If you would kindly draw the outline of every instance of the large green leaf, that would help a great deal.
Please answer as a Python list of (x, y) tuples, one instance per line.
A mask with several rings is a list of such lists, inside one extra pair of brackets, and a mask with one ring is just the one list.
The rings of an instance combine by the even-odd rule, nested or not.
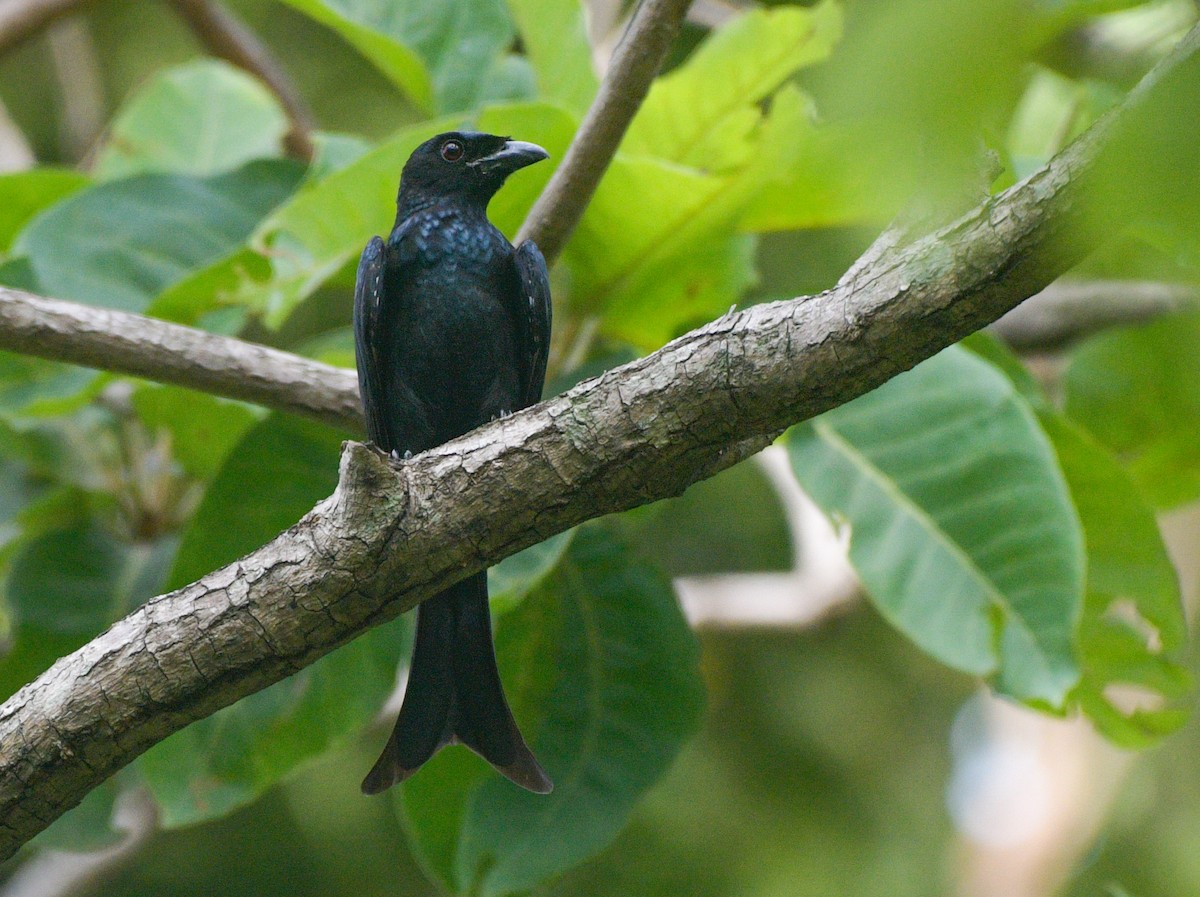
[(382, 3), (377, 0), (284, 0), (291, 5), (336, 30), (421, 105), (430, 105), (441, 113), (468, 110), (476, 104), (514, 34), (503, 0), (428, 0), (424, 2)]
[(170, 172), (200, 176), (221, 174), (255, 159), (280, 155), (282, 138), (289, 128), (287, 118), (273, 94), (257, 80), (229, 64), (205, 58), (162, 71), (136, 93), (115, 117), (108, 137), (96, 163), (97, 175), (109, 179), (153, 172)]
[(419, 105), (426, 108), (433, 105), (433, 93), (430, 77), (420, 57), (413, 49), (375, 27), (370, 17), (374, 8), (382, 5), (363, 0), (282, 0), (291, 6), (334, 30), (366, 57), (385, 75)]
[[(1177, 661), (1187, 635), (1178, 581), (1152, 512), (1125, 471), (1104, 448), (1060, 416), (1047, 409), (1039, 417), (1054, 445), (1082, 522), (1087, 550), (1087, 595), (1079, 635), (1083, 676), (1071, 697), (1106, 736), (1125, 747), (1145, 747), (1185, 722), (1188, 713), (1177, 704), (1190, 689), (1190, 677)], [(1140, 690), (1136, 699), (1129, 689)], [(1128, 693), (1119, 697), (1122, 686)]]
[[(304, 761), (355, 733), (372, 718), (394, 686), (396, 666), (404, 643), (404, 624), (398, 621), (376, 629), (293, 676), (192, 725), (156, 746), (138, 761), (138, 767), (161, 806), (166, 826), (184, 825), (221, 815), (249, 802)], [(222, 466), (185, 534), (171, 579), (174, 584), (189, 581), (265, 543), (295, 521), (335, 488), (341, 435), (336, 430), (276, 414), (252, 428)]]
[(132, 403), (143, 423), (151, 431), (164, 431), (170, 434), (172, 454), (189, 474), (204, 479), (214, 477), (229, 454), (256, 420), (256, 412), (246, 405), (176, 387), (145, 384), (134, 389)]
[(6, 597), (20, 621), (48, 632), (70, 635), (92, 636), (112, 620), (124, 604), (121, 587), (125, 557), (121, 543), (88, 520), (68, 530), (50, 532), (27, 543), (14, 560), (6, 585)]
[(273, 414), (251, 428), (227, 457), (184, 534), (170, 580), (170, 588), (182, 586), (264, 544), (294, 523), (319, 501), (331, 494), (337, 483), (339, 454), (344, 434), (329, 427), (281, 414)]
[(531, 62), (536, 76), (540, 96), (559, 103), (578, 114), (585, 112), (594, 97), (599, 83), (591, 64), (591, 49), (587, 37), (583, 5), (579, 0), (508, 0), (508, 6), (520, 33), (526, 54)]
[(1200, 497), (1200, 441), (1196, 438), (1200, 417), (1200, 314), (1187, 314), (1167, 317), (1144, 326), (1111, 330), (1087, 340), (1073, 352), (1064, 378), (1067, 414), (1084, 426), (1128, 465), (1131, 475), (1156, 507), (1171, 507)]
[(1079, 677), (1074, 640), (1084, 585), (1084, 548), (1080, 524), (1052, 448), (1031, 409), (1004, 375), (964, 350), (954, 346), (869, 394), (792, 430), (788, 443), (793, 466), (803, 486), (829, 516), (851, 527), (850, 558), (877, 608), (931, 655), (963, 671), (992, 676), (998, 689), (1019, 698), (1060, 706)]
[(833, 0), (827, 0), (812, 8), (781, 6), (747, 12), (714, 33), (685, 64), (656, 82), (622, 142), (622, 152), (633, 155), (648, 155), (710, 171), (720, 171), (746, 162), (755, 149), (751, 134), (762, 119), (759, 104), (798, 69), (826, 58), (841, 34), (841, 9)]
[[(617, 154), (563, 255), (571, 270), (572, 307), (601, 316), (604, 333), (644, 349), (654, 348), (680, 332), (727, 310), (754, 280), (753, 239), (736, 231), (748, 205), (763, 191), (770, 188), (791, 152), (791, 137), (806, 119), (806, 102), (796, 89), (786, 88), (775, 95), (769, 116), (757, 130), (757, 152), (744, 166), (718, 175), (652, 157)], [(631, 214), (630, 195), (638, 198), (636, 215)]]
[[(727, 308), (752, 279), (748, 246), (729, 230), (749, 192), (740, 177), (708, 175), (651, 158), (616, 158), (609, 168), (564, 255), (572, 271), (572, 304), (577, 308), (602, 315), (606, 334), (644, 348), (653, 348), (675, 335), (682, 326)], [(630, 215), (630, 196), (637, 196), (640, 215)]]
[(6, 253), (18, 233), (34, 215), (86, 186), (90, 179), (81, 173), (63, 169), (44, 168), (24, 172), (0, 175), (0, 255)]
[(680, 496), (617, 518), (631, 528), (631, 540), (641, 553), (652, 559), (673, 577), (739, 572), (791, 570), (793, 565), (793, 547), (789, 523), (779, 496), (760, 464), (750, 459), (709, 479), (696, 483)]
[(21, 416), (35, 416), (59, 414), (89, 400), (96, 390), (98, 375), (92, 370), (14, 353), (0, 351), (0, 416), (10, 419)]
[(890, 220), (913, 193), (913, 185), (887, 168), (877, 147), (872, 141), (863, 139), (862, 131), (869, 128), (869, 123), (836, 121), (818, 124), (807, 116), (797, 120), (786, 141), (791, 151), (779, 167), (769, 189), (761, 190), (749, 205), (740, 223), (746, 231), (759, 232), (838, 227)]
[(231, 253), (248, 237), (257, 223), (294, 190), (304, 170), (297, 164), (283, 161), (254, 162), (233, 172), (210, 178), (149, 174), (104, 184), (74, 194), (37, 217), (18, 238), (17, 249), (28, 256), (40, 286), (55, 297), (140, 312), (155, 294), (193, 272)]
[[(160, 591), (175, 549), (175, 540), (168, 538), (131, 544), (117, 538), (80, 506), (76, 495), (75, 504), (63, 526), (44, 528), (37, 519), (22, 521), (29, 531), (19, 544), (4, 583), (4, 598), (13, 620), (0, 666), (0, 693), (5, 697), (48, 668), (55, 660), (84, 644), (108, 625)], [(62, 516), (49, 512), (47, 520)]]
[(580, 529), (560, 566), (503, 620), (497, 635), (497, 646), (510, 700), (536, 753), (556, 783), (548, 796), (532, 795), (495, 776), (460, 749), (444, 751), (403, 787), (404, 819), (427, 870), (452, 892), (487, 897), (524, 892), (602, 849), (618, 833), (638, 797), (662, 774), (681, 744), (698, 723), (702, 700), (695, 643), (678, 609), (668, 580), (658, 570), (635, 559), (601, 524)]
[(507, 558), (488, 570), (488, 586), (493, 615), (497, 617), (509, 608), (520, 602), (529, 592), (541, 584), (556, 567), (569, 547), (575, 531), (568, 530)]

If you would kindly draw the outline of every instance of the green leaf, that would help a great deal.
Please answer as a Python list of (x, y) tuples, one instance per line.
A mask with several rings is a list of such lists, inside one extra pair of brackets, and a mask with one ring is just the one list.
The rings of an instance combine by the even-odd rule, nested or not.
[(770, 188), (760, 191), (748, 207), (741, 221), (742, 228), (754, 232), (764, 232), (837, 227), (888, 221), (913, 193), (913, 186), (887, 168), (875, 144), (861, 133), (870, 123), (837, 121), (817, 124), (807, 115), (796, 120), (786, 141), (791, 153), (779, 166)]
[[(730, 233), (734, 221), (756, 187), (741, 177), (707, 175), (654, 159), (616, 157), (563, 254), (572, 271), (572, 305), (580, 310), (601, 315), (605, 334), (645, 349), (656, 348), (686, 326), (727, 310), (752, 280), (752, 239)], [(639, 215), (630, 215), (629, 197), (638, 196)]]
[(1084, 583), (1084, 551), (1080, 524), (1053, 451), (1030, 408), (1005, 376), (961, 348), (952, 347), (863, 397), (792, 430), (788, 443), (793, 466), (804, 488), (830, 517), (851, 527), (850, 558), (878, 610), (926, 651), (948, 665), (975, 674), (993, 676), (998, 689), (1015, 697), (1059, 707), (1079, 678), (1074, 640)]
[(712, 34), (683, 66), (656, 81), (622, 143), (622, 152), (632, 155), (649, 155), (706, 170), (721, 171), (747, 162), (755, 147), (750, 137), (762, 118), (758, 105), (800, 68), (824, 60), (841, 35), (842, 9), (831, 0), (810, 8), (783, 6), (747, 12)]
[(430, 106), (438, 112), (453, 112), (471, 109), (484, 91), (490, 71), (513, 39), (513, 27), (502, 0), (431, 0), (421, 3), (381, 3), (376, 0), (284, 0), (296, 8), (337, 31), (422, 106)]
[(372, 8), (377, 8), (380, 16), (387, 14), (381, 5), (370, 0), (282, 0), (316, 21), (333, 29), (367, 58), (386, 76), (420, 106), (427, 109), (433, 105), (433, 95), (430, 77), (419, 55), (412, 49), (377, 27), (371, 15)]
[(680, 613), (668, 580), (655, 568), (635, 559), (601, 524), (580, 528), (563, 561), (520, 605), (505, 616), (497, 634), (497, 647), (510, 699), (535, 752), (556, 783), (549, 796), (530, 795), (493, 775), (472, 759), (447, 750), (403, 786), (404, 821), (427, 868), (455, 893), (492, 897), (523, 892), (594, 855), (616, 836), (640, 795), (654, 783), (698, 723), (702, 702), (695, 641)]
[(79, 804), (57, 819), (31, 842), (31, 846), (42, 849), (55, 849), (85, 854), (118, 844), (126, 835), (113, 829), (111, 825), (115, 803), (121, 791), (118, 779), (123, 776), (119, 775), (106, 780), (87, 794)]
[(132, 394), (132, 403), (142, 421), (151, 432), (164, 430), (172, 436), (172, 453), (189, 474), (202, 479), (212, 478), (221, 467), (225, 459), (256, 420), (256, 412), (246, 405), (176, 387), (144, 384), (137, 387)]
[[(679, 333), (728, 310), (754, 280), (754, 237), (738, 233), (748, 208), (762, 192), (773, 190), (793, 151), (793, 136), (806, 126), (807, 102), (795, 88), (787, 87), (775, 93), (768, 116), (757, 130), (754, 156), (740, 168), (718, 175), (647, 157), (616, 156), (563, 256), (571, 268), (572, 307), (601, 316), (603, 333), (645, 349), (652, 349)], [(629, 196), (638, 196), (638, 215), (630, 215)]]
[(106, 627), (160, 591), (176, 545), (173, 539), (131, 544), (117, 539), (95, 520), (76, 510), (77, 518), (60, 528), (51, 528), (27, 537), (20, 542), (4, 584), (4, 596), (15, 622), (0, 664), (0, 693), (5, 697), (47, 669), (54, 661), (84, 644)]
[(596, 93), (598, 81), (591, 62), (591, 49), (587, 36), (583, 5), (579, 0), (508, 0), (508, 7), (515, 21), (527, 55), (533, 67), (541, 96), (558, 103), (580, 115), (586, 111)]
[(204, 177), (224, 173), (255, 159), (280, 156), (282, 139), (289, 127), (287, 117), (272, 93), (256, 79), (220, 60), (200, 59), (160, 72), (127, 102), (114, 119), (109, 136), (97, 160), (95, 172), (102, 178), (111, 179), (153, 172), (170, 172)]
[(569, 547), (575, 531), (572, 529), (554, 536), (505, 559), (488, 570), (488, 586), (493, 615), (497, 617), (510, 607), (515, 605), (544, 580), (556, 567)]
[(36, 214), (88, 185), (90, 178), (73, 170), (42, 168), (24, 172), (0, 175), (0, 254), (6, 253), (19, 232)]
[[(1177, 703), (1190, 690), (1190, 677), (1175, 659), (1186, 642), (1187, 632), (1175, 570), (1168, 556), (1154, 516), (1128, 475), (1103, 447), (1059, 415), (1047, 410), (1040, 415), (1041, 423), (1051, 437), (1082, 522), (1087, 552), (1087, 598), (1079, 631), (1083, 676), (1072, 697), (1106, 737), (1125, 747), (1146, 747), (1183, 723), (1188, 715)], [(1114, 702), (1112, 688), (1127, 685), (1142, 690), (1141, 699), (1134, 704)], [(1145, 700), (1147, 692), (1155, 698), (1152, 704)]]
[(532, 101), (539, 97), (535, 74), (526, 57), (513, 53), (508, 53), (495, 60), (483, 85), (479, 96), (477, 105), (485, 110), (488, 106), (499, 103)]
[(91, 636), (109, 624), (126, 605), (121, 589), (126, 576), (124, 546), (92, 521), (84, 521), (70, 529), (50, 532), (28, 542), (14, 559), (6, 585), (6, 597), (21, 622), (48, 632), (72, 636)]
[(330, 365), (352, 369), (356, 367), (355, 347), (352, 327), (346, 326), (322, 333), (305, 342), (299, 351), (306, 356)]
[(35, 293), (43, 293), (27, 257), (19, 256), (8, 259), (0, 264), (0, 285), (14, 289)]
[(355, 135), (332, 132), (318, 132), (312, 134), (315, 151), (315, 156), (306, 174), (306, 183), (314, 183), (348, 166), (364, 156), (373, 148), (371, 143)]
[(1037, 381), (1020, 359), (1001, 340), (984, 330), (980, 330), (970, 335), (958, 344), (985, 361), (1005, 375), (1017, 390), (1023, 399), (1040, 413), (1050, 410), (1050, 406), (1045, 397)]
[(1038, 0), (1037, 5), (1047, 20), (1047, 24), (1062, 29), (1076, 26), (1093, 17), (1112, 13), (1140, 6), (1146, 7), (1144, 0)]
[(293, 524), (336, 487), (341, 443), (345, 435), (329, 427), (280, 414), (273, 414), (251, 428), (227, 457), (184, 534), (170, 580), (170, 589), (182, 586), (266, 543)]
[[(646, 520), (634, 523), (630, 541), (673, 577), (738, 572), (791, 570), (793, 563), (792, 537), (786, 514), (778, 494), (761, 466), (753, 461), (746, 461), (690, 487), (682, 496), (657, 503), (646, 510)], [(737, 514), (728, 513), (731, 508), (739, 509)]]
[[(201, 319), (213, 311), (243, 308), (251, 285), (267, 283), (272, 273), (272, 261), (250, 247), (243, 247), (211, 264), (188, 274), (158, 294), (145, 310), (147, 315), (193, 326), (201, 326)], [(239, 327), (234, 327), (227, 332), (234, 336)]]
[(173, 175), (152, 174), (106, 183), (77, 193), (37, 217), (18, 239), (18, 250), (27, 254), (41, 287), (57, 298), (140, 312), (154, 295), (193, 272), (233, 252), (247, 238), (259, 220), (291, 193), (302, 175), (301, 167), (289, 161), (255, 162), (228, 174), (205, 179)]
[(19, 416), (35, 416), (59, 414), (90, 400), (95, 393), (98, 376), (96, 371), (23, 355), (0, 351), (0, 416), (10, 419)]
[(1144, 326), (1109, 330), (1082, 343), (1071, 355), (1064, 379), (1067, 415), (1082, 424), (1121, 459), (1153, 505), (1162, 508), (1175, 506), (1200, 497), (1200, 443), (1195, 436), (1200, 423), (1200, 335), (1200, 313), (1168, 316)]
[[(165, 826), (185, 825), (222, 815), (252, 800), (305, 761), (355, 733), (372, 718), (394, 686), (396, 666), (404, 643), (404, 622), (397, 621), (375, 629), (286, 680), (246, 698), (162, 742), (137, 761), (139, 769), (160, 804)], [(171, 578), (172, 583), (185, 583), (262, 545), (298, 519), (336, 486), (341, 435), (333, 429), (275, 414), (250, 430), (225, 462), (186, 531)]]

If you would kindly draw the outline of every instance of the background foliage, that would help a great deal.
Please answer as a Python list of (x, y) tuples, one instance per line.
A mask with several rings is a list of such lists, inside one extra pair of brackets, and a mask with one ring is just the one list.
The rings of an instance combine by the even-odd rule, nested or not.
[[(748, 462), (674, 500), (584, 526), (508, 560), (491, 572), (501, 665), (516, 714), (558, 786), (549, 799), (519, 793), (465, 751), (446, 751), (391, 799), (366, 801), (355, 786), (385, 731), (380, 713), (407, 652), (407, 621), (394, 622), (156, 746), (38, 840), (83, 850), (118, 840), (109, 820), (120, 794), (147, 788), (158, 809), (157, 847), (105, 881), (105, 893), (474, 893), (890, 894), (957, 893), (956, 830), (943, 794), (954, 768), (950, 726), (970, 726), (976, 683), (1052, 715), (1082, 715), (1115, 746), (1160, 748), (1139, 763), (1089, 861), (1067, 875), (1069, 893), (1184, 894), (1200, 889), (1200, 870), (1182, 847), (1200, 828), (1200, 804), (1176, 783), (1196, 767), (1186, 629), (1178, 582), (1155, 517), (1200, 499), (1200, 318), (1188, 311), (1095, 335), (1033, 364), (982, 334), (946, 351), (859, 400), (797, 427), (782, 440), (796, 479), (844, 535), (868, 605), (807, 631), (689, 631), (669, 577), (773, 571), (820, 561), (793, 555), (790, 519), (760, 467)], [(353, 366), (349, 320), (354, 261), (368, 237), (389, 228), (398, 173), (409, 152), (431, 133), (465, 124), (543, 144), (553, 160), (518, 174), (491, 205), (492, 219), (511, 237), (564, 152), (598, 84), (585, 13), (576, 0), (242, 0), (229, 4), (276, 52), (321, 121), (311, 165), (286, 157), (287, 115), (273, 94), (250, 75), (204, 55), (167, 4), (102, 0), (81, 17), (95, 65), (90, 95), (103, 126), (78, 151), (62, 95), (88, 86), (35, 39), (0, 59), (0, 97), (38, 155), (37, 168), (0, 176), (0, 283), (79, 302), (138, 311)], [(828, 287), (912, 196), (934, 210), (1009, 185), (1040, 165), (1111, 106), (1197, 17), (1187, 0), (827, 0), (721, 9), (717, 25), (689, 23), (553, 273), (556, 323), (551, 392), (650, 349), (731, 307)], [(133, 607), (265, 543), (333, 489), (339, 442), (354, 435), (224, 399), (0, 353), (0, 573), (3, 577), (1, 689), (6, 696)], [(1176, 143), (1164, 138), (1148, 171), (1122, 170), (1109, 198), (1139, 195), (1137, 208), (1072, 277), (1197, 284), (1200, 193), (1163, 189)], [(1180, 122), (1149, 118), (1148, 139)]]

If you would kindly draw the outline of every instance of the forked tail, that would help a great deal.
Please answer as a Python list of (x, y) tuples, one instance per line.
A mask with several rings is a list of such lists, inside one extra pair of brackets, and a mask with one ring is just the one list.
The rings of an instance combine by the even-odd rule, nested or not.
[(549, 793), (554, 785), (523, 740), (507, 704), (498, 671), (492, 638), (485, 572), (470, 577), (418, 606), (417, 632), (407, 687), (397, 723), (381, 756), (361, 785), (364, 793), (376, 794), (409, 777), (441, 747), (457, 742), (467, 745), (513, 782), (535, 793)]

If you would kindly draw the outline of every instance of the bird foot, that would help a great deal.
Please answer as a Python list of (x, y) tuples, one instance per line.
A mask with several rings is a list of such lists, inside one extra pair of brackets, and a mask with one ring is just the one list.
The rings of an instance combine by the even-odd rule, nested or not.
[(402, 455), (398, 450), (394, 449), (389, 453), (390, 459), (397, 461), (406, 461), (412, 458), (413, 454), (411, 450), (405, 450)]

